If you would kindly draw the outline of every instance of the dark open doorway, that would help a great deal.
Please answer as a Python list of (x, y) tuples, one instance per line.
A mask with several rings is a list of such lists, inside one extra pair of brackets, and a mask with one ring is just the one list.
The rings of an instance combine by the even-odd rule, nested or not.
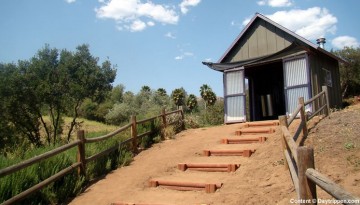
[(284, 115), (286, 112), (285, 99), (284, 90), (284, 86), (283, 65), (281, 61), (264, 65), (249, 67), (245, 67), (245, 76), (248, 80), (249, 95), (250, 121), (268, 120), (277, 119), (279, 115)]

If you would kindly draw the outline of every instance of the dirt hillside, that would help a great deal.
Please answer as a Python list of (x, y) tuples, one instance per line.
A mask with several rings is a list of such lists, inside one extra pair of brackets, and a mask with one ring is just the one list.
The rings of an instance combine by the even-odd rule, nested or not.
[[(231, 205), (244, 204), (289, 204), (291, 199), (297, 198), (289, 173), (285, 168), (281, 149), (280, 132), (278, 127), (272, 127), (276, 129), (276, 133), (261, 135), (268, 137), (267, 142), (242, 145), (232, 144), (228, 145), (219, 143), (224, 138), (238, 138), (234, 133), (245, 125), (243, 124), (234, 124), (208, 128), (190, 129), (180, 133), (173, 139), (162, 142), (140, 153), (129, 166), (117, 169), (101, 180), (91, 186), (83, 193), (69, 203), (74, 205), (83, 204), (108, 205), (112, 203), (145, 204), (172, 204), (176, 205), (207, 204)], [(314, 146), (315, 152), (316, 168), (334, 180), (353, 194), (360, 195), (359, 185), (360, 181), (360, 151), (359, 147), (360, 119), (360, 106), (355, 106), (341, 111), (332, 113), (330, 119), (324, 119), (311, 129), (306, 145)], [(205, 191), (180, 191), (172, 190), (161, 187), (149, 187), (149, 180), (163, 180), (205, 183), (222, 183), (222, 187), (214, 193), (205, 193)], [(178, 163), (231, 163), (240, 164), (240, 168), (235, 172), (219, 172), (180, 171), (177, 167)], [(252, 149), (257, 150), (249, 158), (241, 156), (202, 156), (205, 149), (229, 150), (244, 149)], [(330, 197), (325, 193), (318, 191), (319, 197), (324, 199)]]

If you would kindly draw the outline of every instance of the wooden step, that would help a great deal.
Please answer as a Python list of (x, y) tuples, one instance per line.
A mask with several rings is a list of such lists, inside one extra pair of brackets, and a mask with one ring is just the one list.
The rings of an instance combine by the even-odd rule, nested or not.
[[(174, 205), (172, 204), (161, 204), (145, 203), (126, 203), (120, 202), (116, 202), (114, 203), (109, 204), (112, 205)], [(207, 204), (193, 204), (196, 205), (209, 205)]]
[(256, 138), (242, 138), (232, 139), (226, 138), (221, 140), (221, 143), (224, 144), (246, 144), (257, 143), (261, 143), (265, 142), (267, 138), (265, 137), (258, 137)]
[(213, 164), (195, 163), (182, 163), (178, 164), (178, 169), (182, 171), (191, 170), (197, 171), (214, 172), (234, 172), (241, 166), (238, 164)]
[(244, 124), (244, 127), (264, 127), (275, 126), (279, 126), (279, 121), (260, 121), (256, 122), (249, 122)]
[(213, 193), (218, 189), (222, 187), (222, 183), (204, 183), (184, 182), (170, 181), (160, 180), (150, 180), (149, 182), (149, 186), (152, 187), (157, 187), (159, 186), (170, 189), (182, 191), (203, 191), (203, 190), (207, 193)]
[(275, 132), (275, 129), (271, 128), (244, 128), (246, 129), (242, 129), (235, 131), (235, 135), (239, 135), (238, 136), (247, 134), (251, 135), (262, 134), (270, 134)]
[(203, 155), (206, 156), (239, 156), (250, 157), (253, 152), (254, 154), (255, 150), (203, 150)]

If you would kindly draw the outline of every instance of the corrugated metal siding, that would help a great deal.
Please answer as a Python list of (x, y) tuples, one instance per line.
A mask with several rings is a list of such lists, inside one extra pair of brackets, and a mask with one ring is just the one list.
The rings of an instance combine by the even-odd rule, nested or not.
[(241, 80), (244, 79), (244, 72), (242, 71), (237, 71), (235, 72), (230, 72), (226, 73), (226, 87), (225, 94), (227, 95), (231, 95), (235, 94), (244, 93), (244, 82)]
[[(310, 99), (309, 96), (308, 87), (301, 87), (299, 88), (295, 88), (286, 90), (287, 102), (287, 111), (290, 113), (294, 111), (297, 108), (298, 104), (298, 98), (303, 96), (305, 101), (309, 99)], [(308, 111), (310, 111), (309, 109)]]
[(285, 86), (287, 87), (305, 84), (309, 83), (308, 82), (308, 75), (306, 63), (306, 58), (298, 58), (300, 59), (296, 59), (289, 61), (285, 61), (284, 66), (285, 71), (286, 75), (285, 82)]
[(245, 121), (245, 97), (243, 96), (237, 96), (233, 97), (227, 97), (226, 100), (226, 105), (227, 103), (226, 110), (226, 120), (227, 122), (236, 121)]
[(234, 122), (245, 121), (246, 112), (245, 111), (245, 89), (244, 74), (244, 70), (235, 70), (237, 71), (224, 72), (225, 88), (224, 86), (225, 100), (225, 122), (228, 123)]
[[(296, 58), (292, 59), (284, 60), (284, 82), (287, 108), (286, 112), (291, 113), (295, 110), (298, 105), (298, 98), (303, 96), (305, 101), (310, 99), (310, 88), (309, 71), (307, 64), (307, 59), (305, 55), (304, 57)], [(311, 111), (311, 105), (306, 108), (307, 111)]]

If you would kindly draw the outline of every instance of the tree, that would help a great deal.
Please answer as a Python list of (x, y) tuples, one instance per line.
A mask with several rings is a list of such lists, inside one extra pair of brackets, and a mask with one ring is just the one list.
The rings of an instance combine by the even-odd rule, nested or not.
[(216, 100), (216, 96), (214, 92), (212, 91), (211, 87), (206, 84), (203, 84), (200, 88), (200, 94), (203, 99), (204, 99), (205, 105), (205, 110), (207, 109), (207, 105), (211, 105), (210, 106), (215, 104)]
[(188, 108), (190, 111), (191, 112), (196, 109), (198, 105), (196, 96), (192, 94), (190, 94), (187, 100), (187, 104), (186, 102)]
[(179, 107), (185, 104), (184, 102), (185, 98), (185, 92), (183, 88), (178, 88), (174, 90), (173, 91), (171, 95), (171, 97), (175, 105)]
[[(6, 112), (8, 123), (13, 124), (21, 132), (27, 136), (30, 142), (38, 146), (42, 145), (40, 133), (41, 125), (44, 129), (48, 143), (52, 142), (56, 143), (58, 136), (62, 130), (62, 116), (68, 115), (73, 117), (67, 136), (67, 140), (69, 140), (77, 119), (80, 105), (88, 98), (98, 103), (103, 101), (112, 87), (111, 83), (115, 80), (116, 71), (108, 60), (103, 63), (102, 66), (97, 65), (99, 59), (92, 56), (87, 45), (78, 46), (75, 53), (64, 50), (59, 54), (58, 50), (45, 45), (30, 61), (20, 61), (16, 64), (1, 66), (1, 76), (4, 80), (0, 87), (0, 98)], [(50, 115), (50, 124), (44, 119), (44, 115)]]
[(347, 61), (347, 63), (341, 63), (340, 66), (340, 80), (342, 92), (342, 98), (346, 97), (356, 95), (360, 93), (360, 47), (356, 48), (350, 47), (346, 47), (341, 50), (333, 51), (332, 51), (334, 54)]
[(67, 51), (63, 51), (61, 56), (60, 63), (62, 67), (67, 71), (63, 77), (62, 82), (68, 89), (66, 94), (67, 108), (67, 114), (73, 117), (67, 136), (67, 140), (69, 141), (73, 130), (76, 124), (76, 120), (79, 114), (79, 109), (83, 101), (87, 98), (99, 103), (104, 101), (108, 93), (112, 88), (111, 84), (114, 80), (116, 75), (116, 69), (111, 64), (109, 60), (104, 61), (100, 67), (98, 64), (98, 58), (92, 56), (88, 45), (81, 45), (76, 48), (76, 53), (70, 53)]

